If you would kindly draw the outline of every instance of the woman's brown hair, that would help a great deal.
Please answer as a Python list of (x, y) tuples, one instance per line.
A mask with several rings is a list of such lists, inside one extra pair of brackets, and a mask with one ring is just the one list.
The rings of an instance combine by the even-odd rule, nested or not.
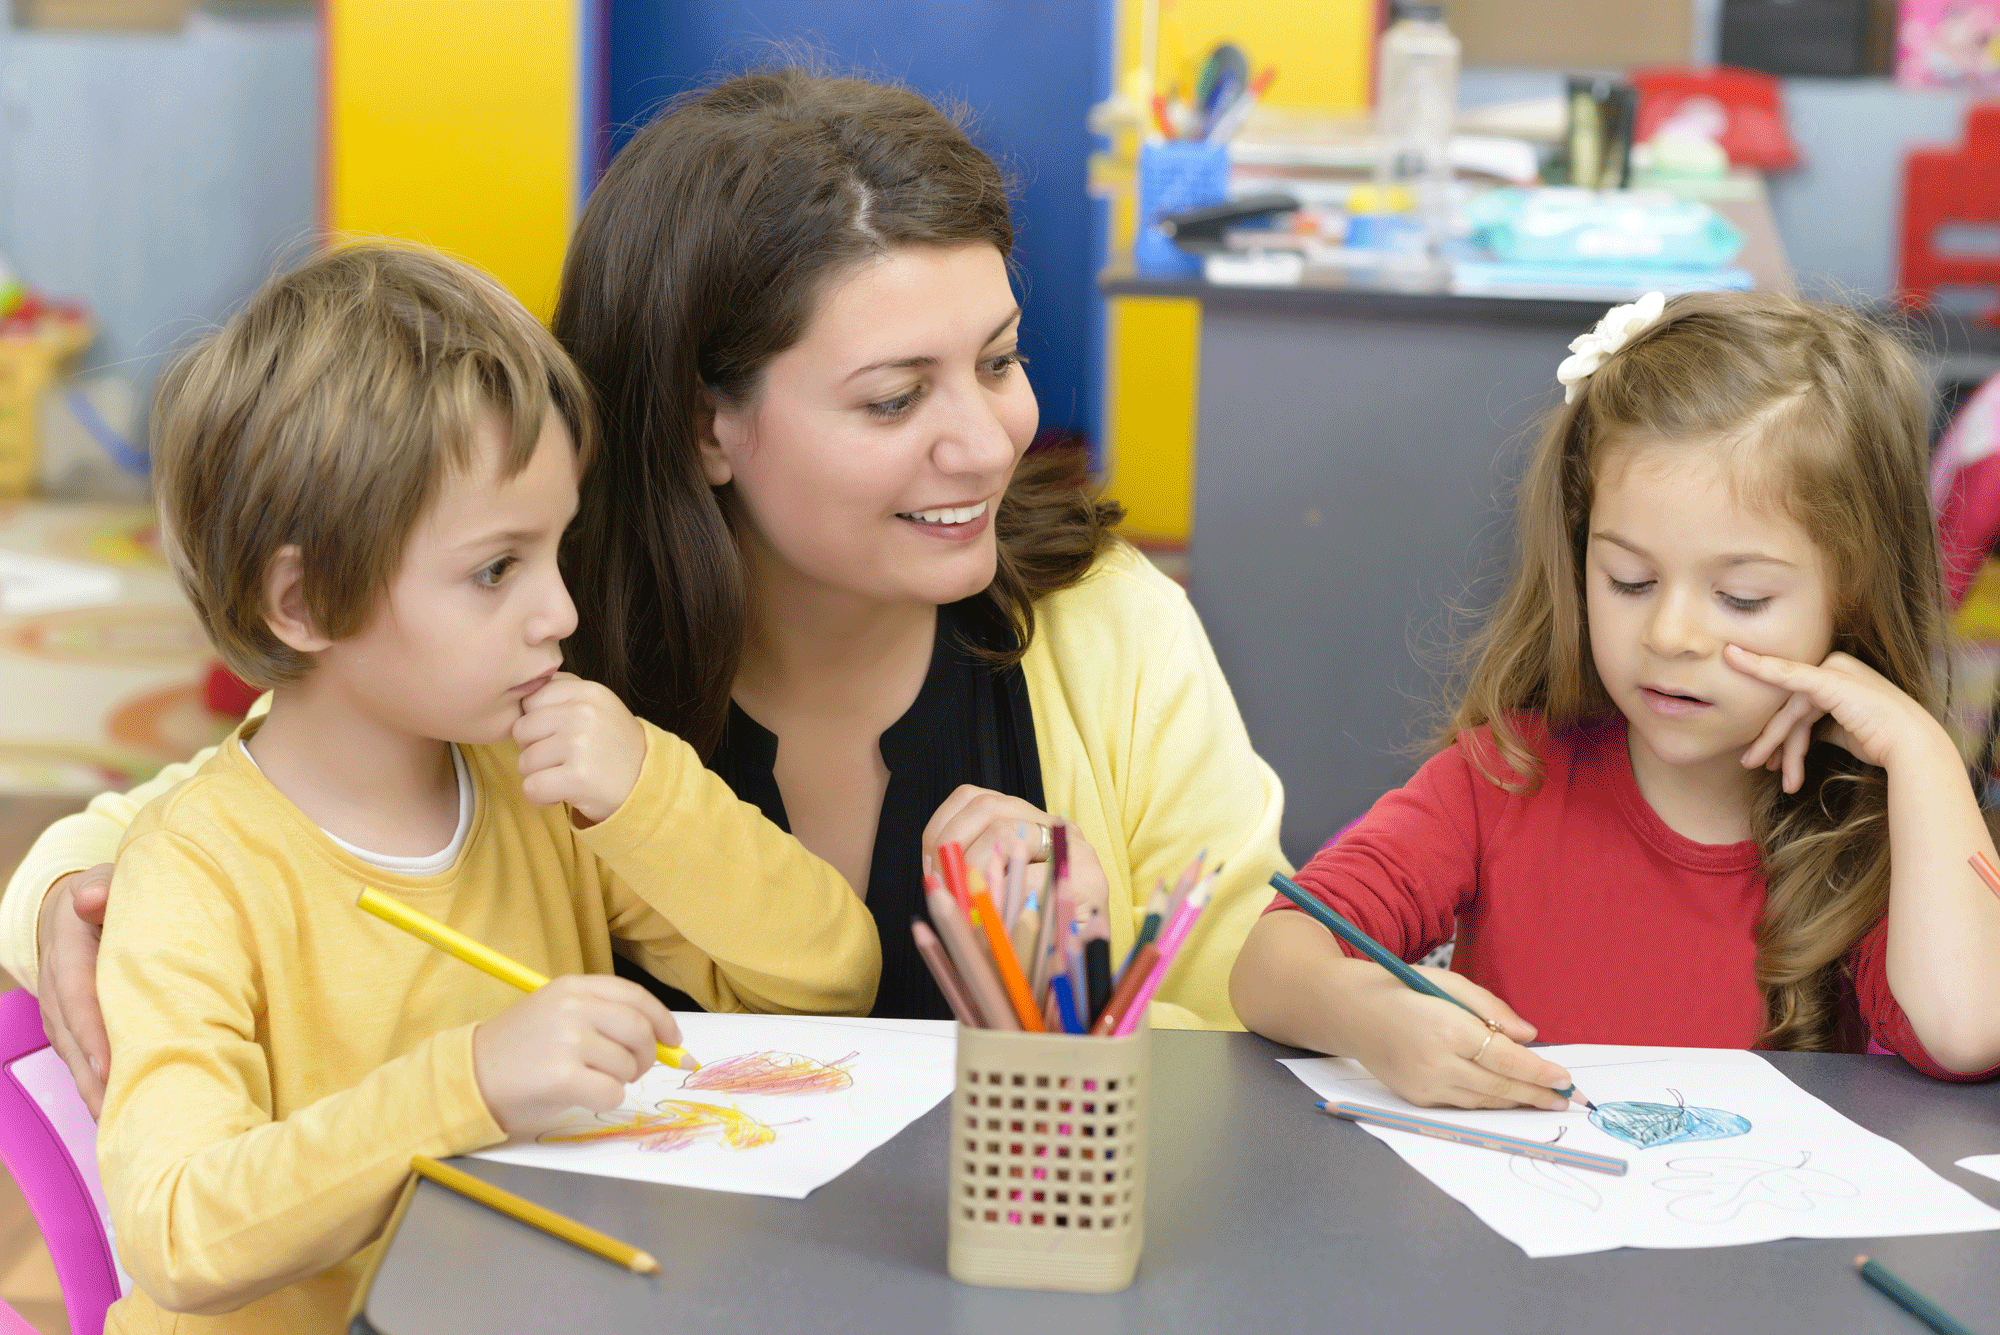
[[(1468, 652), (1468, 685), (1441, 742), (1489, 727), (1498, 757), (1470, 753), (1490, 779), (1504, 787), (1520, 787), (1493, 759), (1533, 786), (1543, 769), (1524, 733), (1521, 711), (1537, 711), (1552, 731), (1610, 714), (1614, 708), (1592, 664), (1585, 613), (1584, 557), (1594, 488), (1613, 452), (1642, 441), (1648, 448), (1725, 451), (1739, 487), (1798, 521), (1827, 561), (1836, 600), (1834, 647), (1864, 661), (1940, 719), (1947, 690), (1940, 670), (1946, 627), (1939, 547), (1926, 482), (1930, 397), (1913, 356), (1894, 335), (1853, 310), (1770, 294), (1708, 294), (1675, 297), (1657, 320), (1590, 375), (1577, 399), (1552, 413), (1520, 488), (1516, 561), (1509, 586)], [(1824, 1051), (1840, 1042), (1843, 958), (1886, 910), (1890, 869), (1885, 775), (1834, 744), (1810, 747), (1800, 792), (1785, 794), (1776, 775), (1761, 772), (1752, 818), (1768, 890), (1757, 931), (1757, 978), (1766, 1003), (1765, 1046)]]
[[(711, 403), (752, 403), (770, 359), (802, 339), (827, 282), (864, 261), (902, 247), (991, 244), (1006, 258), (1014, 243), (1004, 181), (997, 167), (946, 114), (906, 89), (782, 68), (737, 77), (679, 102), (636, 135), (611, 165), (582, 216), (565, 264), (553, 329), (599, 393), (605, 449), (590, 478), (568, 556), (581, 627), (566, 648), (575, 670), (610, 686), (632, 709), (708, 754), (719, 740), (745, 636), (750, 594), (730, 506), (703, 478), (698, 443)], [(1121, 512), (1087, 490), (1083, 461), (1073, 452), (1036, 452), (1024, 457), (997, 512), (998, 571), (986, 593), (1013, 625), (1021, 652), (1033, 634), (1035, 599), (1082, 578)]]

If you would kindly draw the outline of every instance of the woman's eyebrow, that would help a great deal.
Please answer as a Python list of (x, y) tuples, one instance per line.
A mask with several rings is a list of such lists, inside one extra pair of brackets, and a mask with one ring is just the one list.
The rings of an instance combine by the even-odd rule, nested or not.
[[(872, 371), (887, 369), (915, 369), (936, 366), (938, 359), (928, 354), (904, 358), (883, 360), (865, 365), (850, 373), (846, 380), (851, 380)], [(981, 344), (982, 348), (995, 341), (1019, 320), (1022, 312), (1017, 306), (993, 330)]]

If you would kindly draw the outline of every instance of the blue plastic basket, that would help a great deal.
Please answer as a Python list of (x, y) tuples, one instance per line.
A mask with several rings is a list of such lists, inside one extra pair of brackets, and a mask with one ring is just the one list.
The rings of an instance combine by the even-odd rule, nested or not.
[(1134, 266), (1138, 272), (1159, 276), (1185, 276), (1201, 273), (1202, 258), (1182, 250), (1161, 232), (1158, 223), (1162, 216), (1224, 202), (1228, 199), (1229, 162), (1227, 145), (1186, 142), (1142, 143), (1138, 163), (1139, 201), (1139, 226), (1134, 246)]

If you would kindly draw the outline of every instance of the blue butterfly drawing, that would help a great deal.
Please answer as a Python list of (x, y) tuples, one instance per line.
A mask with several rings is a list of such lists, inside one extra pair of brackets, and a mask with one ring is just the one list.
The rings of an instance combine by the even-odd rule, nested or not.
[(1650, 1102), (1605, 1102), (1588, 1116), (1597, 1128), (1642, 1149), (1682, 1142), (1721, 1139), (1743, 1135), (1753, 1128), (1749, 1119), (1721, 1109), (1687, 1106), (1678, 1090), (1668, 1090), (1677, 1100), (1673, 1105)]

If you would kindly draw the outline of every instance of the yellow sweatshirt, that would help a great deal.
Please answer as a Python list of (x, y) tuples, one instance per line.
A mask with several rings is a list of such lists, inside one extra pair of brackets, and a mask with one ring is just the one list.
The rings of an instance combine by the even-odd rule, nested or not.
[(455, 865), (431, 877), (388, 874), (339, 847), (275, 790), (232, 738), (182, 786), (138, 815), (121, 850), (97, 973), (114, 1053), (98, 1148), (120, 1256), (139, 1287), (111, 1309), (107, 1332), (337, 1332), (414, 1153), (449, 1157), (503, 1140), (475, 1082), (472, 1029), (519, 1000), (522, 994), (355, 907), (362, 886), (376, 887), (546, 975), (611, 971), (613, 946), (714, 1010), (865, 1012), (881, 965), (871, 918), (837, 873), (731, 793), (677, 738), (648, 727), (648, 753), (633, 795), (604, 823), (576, 832), (564, 808), (534, 809), (521, 798), (512, 745), (464, 748), (476, 795), (471, 827)]
[[(1123, 958), (1143, 920), (1144, 904), (1158, 878), (1175, 878), (1190, 857), (1202, 849), (1228, 865), (1213, 900), (1148, 1014), (1155, 1027), (1242, 1028), (1227, 998), (1227, 977), (1244, 937), (1269, 897), (1269, 873), (1289, 868), (1278, 845), (1283, 793), (1277, 776), (1255, 753), (1209, 642), (1184, 592), (1127, 543), (1114, 541), (1079, 585), (1046, 596), (1036, 604), (1036, 631), (1022, 664), (1032, 710), (1047, 803), (1079, 824), (1109, 876), (1113, 959)], [(36, 975), (36, 925), (43, 896), (59, 877), (112, 859), (123, 831), (141, 807), (190, 773), (209, 753), (170, 767), (130, 792), (101, 794), (86, 811), (51, 824), (16, 871), (0, 904), (0, 966), (31, 987)]]

